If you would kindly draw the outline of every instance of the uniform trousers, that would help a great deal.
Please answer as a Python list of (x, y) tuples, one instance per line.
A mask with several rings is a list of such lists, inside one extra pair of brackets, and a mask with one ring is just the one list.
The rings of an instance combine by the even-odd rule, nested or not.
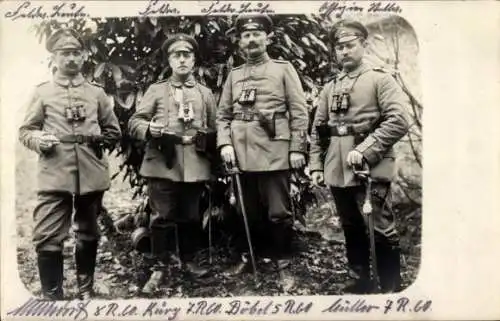
[(33, 241), (37, 252), (47, 251), (50, 252), (58, 252), (63, 250), (63, 242), (68, 238), (70, 229), (72, 222), (73, 206), (74, 208), (74, 215), (73, 219), (75, 236), (78, 241), (98, 241), (100, 235), (97, 221), (101, 208), (103, 195), (103, 191), (80, 195), (73, 195), (67, 192), (38, 192), (38, 203), (34, 211), (34, 222)]
[(176, 182), (168, 179), (150, 178), (148, 181), (148, 192), (150, 205), (152, 210), (150, 222), (150, 228), (154, 236), (164, 240), (165, 244), (160, 240), (155, 242), (153, 251), (160, 255), (168, 250), (172, 250), (172, 231), (171, 227), (176, 224), (180, 238), (180, 249), (183, 256), (189, 255), (196, 251), (200, 243), (201, 231), (201, 224), (200, 201), (204, 188), (204, 182)]
[[(281, 171), (257, 172), (243, 172), (240, 176), (243, 199), (250, 228), (253, 244), (257, 249), (258, 252), (267, 252), (267, 250), (282, 252), (287, 252), (290, 245), (291, 229), (293, 222), (293, 217), (291, 209), (290, 188), (290, 174), (289, 170), (279, 170)], [(245, 232), (242, 221), (235, 232), (237, 248), (242, 251), (247, 248)], [(274, 245), (274, 249), (270, 249), (270, 244)]]
[[(349, 267), (362, 277), (368, 277), (370, 261), (370, 246), (367, 227), (367, 222), (362, 214), (362, 209), (365, 198), (366, 191), (364, 186), (344, 187), (346, 188), (331, 187), (331, 189), (338, 214), (340, 218), (346, 242), (346, 249)], [(372, 187), (372, 213), (374, 222), (375, 238), (377, 258), (377, 265), (379, 269), (379, 275), (382, 287), (393, 289), (399, 282), (400, 275), (399, 250), (399, 237), (395, 223), (395, 217), (391, 207), (391, 200), (390, 183), (382, 182), (373, 182)]]

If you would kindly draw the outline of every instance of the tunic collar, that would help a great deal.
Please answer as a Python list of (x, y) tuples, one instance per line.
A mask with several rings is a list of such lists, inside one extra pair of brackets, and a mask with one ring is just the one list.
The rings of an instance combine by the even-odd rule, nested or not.
[(262, 55), (254, 59), (248, 59), (246, 62), (247, 65), (251, 65), (253, 66), (263, 64), (269, 61), (270, 59), (270, 58), (267, 52), (264, 52)]
[(82, 85), (85, 80), (85, 79), (81, 73), (77, 74), (77, 75), (72, 77), (65, 75), (62, 74), (56, 71), (55, 75), (54, 76), (54, 81), (61, 86), (66, 87), (76, 87)]
[(364, 62), (362, 62), (357, 68), (349, 72), (342, 71), (339, 75), (339, 78), (340, 80), (347, 76), (348, 77), (352, 79), (357, 77), (363, 73), (370, 69), (368, 65)]
[(196, 81), (193, 75), (191, 73), (185, 81), (183, 81), (174, 76), (171, 76), (169, 80), (173, 87), (177, 88), (186, 87), (194, 87), (196, 83)]

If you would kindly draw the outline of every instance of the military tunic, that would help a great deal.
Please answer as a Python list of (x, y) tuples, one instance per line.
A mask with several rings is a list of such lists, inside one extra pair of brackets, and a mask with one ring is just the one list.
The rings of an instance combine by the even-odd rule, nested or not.
[[(19, 131), (19, 139), (25, 146), (39, 154), (38, 173), (38, 202), (34, 212), (34, 223), (33, 240), (37, 251), (61, 251), (63, 242), (68, 236), (72, 221), (72, 212), (75, 207), (74, 219), (76, 239), (87, 241), (95, 241), (99, 236), (97, 220), (101, 206), (103, 192), (110, 187), (110, 179), (106, 155), (99, 159), (94, 149), (86, 144), (61, 142), (48, 152), (42, 152), (40, 148), (40, 138), (45, 134), (52, 134), (59, 138), (70, 135), (103, 135), (109, 144), (117, 142), (121, 136), (118, 120), (114, 114), (111, 102), (102, 88), (86, 82), (81, 74), (71, 79), (56, 73), (53, 81), (40, 84), (36, 89), (28, 105), (24, 121)], [(65, 112), (66, 106), (83, 106), (86, 116), (84, 120), (75, 122), (68, 122)]]
[[(140, 171), (141, 175), (148, 178), (148, 194), (153, 212), (150, 223), (151, 227), (165, 228), (171, 222), (197, 222), (199, 218), (199, 202), (203, 188), (203, 182), (209, 180), (211, 175), (210, 160), (205, 156), (197, 152), (193, 144), (175, 145), (175, 156), (172, 168), (167, 167), (165, 157), (149, 138), (149, 124), (151, 120), (163, 123), (166, 131), (173, 132), (179, 136), (194, 136), (198, 129), (205, 128), (215, 129), (215, 100), (210, 89), (196, 82), (192, 74), (184, 83), (171, 77), (167, 80), (151, 85), (140, 102), (136, 112), (129, 121), (129, 130), (132, 137), (142, 140), (147, 140), (146, 151)], [(182, 91), (185, 104), (191, 104), (193, 121), (186, 127), (184, 123), (179, 117), (179, 105), (176, 101), (176, 94)]]
[[(293, 66), (287, 61), (272, 60), (266, 53), (263, 60), (255, 64), (245, 64), (234, 69), (229, 74), (224, 86), (217, 114), (218, 146), (232, 145), (235, 149), (239, 170), (254, 172), (284, 170), (289, 169), (289, 152), (297, 152), (306, 153), (306, 133), (308, 125), (308, 117), (305, 98), (299, 78)], [(245, 113), (257, 111), (271, 119), (273, 113), (286, 113), (286, 118), (275, 118), (276, 136), (271, 139), (260, 125), (258, 120), (248, 121), (234, 119), (234, 114), (241, 112)], [(241, 92), (246, 88), (256, 88), (256, 100), (252, 107), (244, 107), (238, 102)]]
[[(172, 78), (152, 85), (146, 92), (134, 114), (129, 121), (129, 132), (132, 137), (141, 140), (148, 140), (147, 136), (150, 121), (153, 119), (164, 124), (166, 130), (173, 132), (180, 136), (194, 136), (198, 128), (209, 128), (215, 130), (215, 100), (210, 89), (196, 82), (192, 75), (188, 80), (182, 83)], [(166, 165), (164, 155), (148, 141), (143, 162), (139, 173), (145, 177), (167, 179), (177, 182), (202, 182), (210, 179), (210, 163), (208, 159), (196, 152), (194, 144), (184, 145), (176, 145), (176, 153), (173, 166), (170, 170)], [(175, 100), (175, 88), (182, 89), (186, 104), (191, 103), (194, 115), (191, 127), (185, 127), (183, 122), (178, 118), (179, 107)]]
[[(383, 292), (399, 280), (399, 238), (392, 209), (390, 188), (395, 169), (393, 145), (406, 134), (408, 127), (406, 111), (408, 99), (400, 87), (390, 74), (362, 63), (359, 67), (349, 73), (343, 72), (333, 81), (326, 84), (320, 95), (311, 138), (310, 171), (324, 171), (324, 180), (330, 187), (341, 222), (346, 242), (346, 251), (349, 267), (364, 279), (369, 279), (370, 256), (369, 251), (370, 245), (366, 230), (365, 218), (362, 213), (366, 192), (363, 182), (355, 177), (347, 162), (347, 154), (353, 150), (359, 151), (369, 165), (374, 180), (371, 192), (372, 215), (374, 223), (378, 270)], [(316, 125), (327, 122), (333, 131), (323, 164)], [(342, 93), (348, 93), (350, 97), (350, 106), (347, 111), (339, 112), (338, 102)]]
[[(85, 194), (90, 192), (107, 190), (110, 186), (109, 165), (105, 155), (99, 159), (93, 149), (86, 144), (64, 143), (55, 146), (54, 150), (48, 153), (42, 153), (39, 147), (40, 136), (47, 133), (60, 137), (64, 135), (103, 135), (111, 143), (118, 141), (121, 136), (118, 120), (114, 114), (111, 102), (101, 87), (88, 83), (81, 75), (71, 80), (56, 73), (53, 81), (40, 84), (36, 89), (28, 105), (26, 115), (19, 131), (19, 138), (22, 144), (39, 154), (38, 173), (38, 190), (48, 192), (66, 192), (80, 194)], [(86, 115), (85, 121), (69, 122), (65, 117), (65, 107), (74, 105), (83, 105)]]
[[(361, 184), (355, 178), (351, 168), (347, 165), (347, 154), (354, 149), (362, 153), (371, 168), (373, 178), (382, 181), (392, 181), (395, 171), (395, 157), (393, 149), (393, 145), (407, 133), (408, 123), (406, 114), (408, 99), (400, 87), (389, 73), (363, 63), (355, 70), (349, 73), (342, 72), (332, 81), (326, 84), (320, 95), (311, 136), (310, 165), (310, 171), (324, 171), (325, 184), (337, 187), (355, 186)], [(324, 164), (321, 159), (321, 150), (316, 125), (325, 122), (332, 127), (343, 128), (352, 127), (355, 133), (348, 133), (343, 136), (332, 136), (329, 145)], [(334, 112), (335, 96), (345, 91), (349, 91), (351, 106), (344, 114)]]

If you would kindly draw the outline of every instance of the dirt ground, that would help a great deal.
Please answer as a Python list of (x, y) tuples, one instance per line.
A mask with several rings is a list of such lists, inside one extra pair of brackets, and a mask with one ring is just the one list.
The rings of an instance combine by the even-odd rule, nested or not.
[[(330, 203), (324, 203), (310, 210), (307, 216), (307, 228), (302, 228), (297, 238), (300, 250), (294, 258), (292, 263), (286, 270), (279, 272), (268, 259), (258, 259), (259, 272), (256, 282), (250, 274), (236, 278), (225, 278), (221, 272), (228, 267), (227, 252), (223, 247), (214, 249), (212, 266), (208, 262), (206, 249), (199, 252), (198, 259), (202, 265), (210, 268), (211, 272), (209, 277), (197, 280), (187, 277), (174, 265), (170, 266), (164, 286), (151, 296), (156, 297), (191, 297), (283, 295), (329, 295), (342, 294), (341, 284), (347, 276), (344, 241), (338, 220)], [(117, 234), (109, 229), (111, 220), (101, 220), (103, 236), (101, 240), (97, 261), (96, 278), (96, 289), (100, 297), (109, 299), (138, 297), (138, 289), (147, 281), (148, 272), (147, 267), (142, 255), (132, 249), (128, 235)], [(32, 221), (32, 213), (36, 200), (36, 155), (19, 145), (17, 149), (16, 188), (17, 192), (16, 205), (18, 244), (18, 267), (21, 279), (29, 291), (37, 296), (40, 292), (34, 249), (31, 241)], [(411, 284), (416, 278), (420, 262), (420, 250), (421, 214), (420, 209), (406, 209), (397, 209), (398, 224), (402, 233), (401, 243), (403, 252), (402, 261), (404, 286)], [(119, 175), (103, 200), (112, 221), (134, 210), (139, 201), (133, 199), (126, 183), (122, 183)], [(69, 240), (65, 245), (65, 278), (64, 283), (65, 293), (68, 298), (74, 297), (76, 290), (75, 269), (73, 257), (73, 241)], [(118, 160), (111, 158), (112, 172), (116, 172)]]

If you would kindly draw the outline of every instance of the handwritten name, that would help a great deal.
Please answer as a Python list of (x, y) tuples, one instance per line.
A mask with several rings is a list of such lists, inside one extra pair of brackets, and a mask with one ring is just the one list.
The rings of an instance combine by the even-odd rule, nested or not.
[(260, 300), (254, 301), (246, 301), (234, 300), (229, 303), (229, 308), (225, 312), (226, 315), (265, 315), (281, 313), (298, 315), (299, 314), (306, 314), (310, 311), (313, 306), (313, 302), (302, 302), (291, 299), (286, 301), (283, 303), (275, 303), (274, 301), (270, 301), (264, 302)]
[(325, 1), (321, 6), (319, 10), (320, 14), (328, 17), (333, 14), (336, 18), (340, 18), (347, 12), (363, 12), (365, 8), (358, 6), (354, 3), (351, 5), (342, 4), (339, 2), (333, 1), (335, 2)]
[(82, 321), (87, 319), (89, 314), (87, 309), (91, 301), (66, 301), (65, 303), (53, 301), (48, 301), (31, 298), (29, 300), (19, 307), (11, 311), (7, 312), (7, 315), (19, 317), (29, 317), (33, 316), (40, 317), (57, 317), (70, 318), (77, 321)]
[(14, 21), (20, 19), (42, 19), (65, 18), (84, 18), (89, 16), (89, 14), (85, 12), (85, 6), (74, 3), (63, 2), (59, 4), (55, 5), (48, 9), (47, 9), (42, 5), (33, 5), (30, 1), (26, 1), (21, 4), (14, 10), (5, 12), (4, 18), (8, 18)]
[(161, 319), (172, 320), (176, 319), (181, 309), (180, 307), (173, 306), (169, 306), (166, 301), (155, 301), (150, 303), (142, 313), (142, 317), (148, 317), (159, 316), (164, 317)]
[(250, 13), (269, 14), (276, 12), (271, 8), (269, 3), (259, 2), (246, 2), (242, 3), (239, 7), (235, 7), (232, 3), (220, 3), (220, 1), (215, 1), (207, 7), (201, 9), (201, 13), (206, 15), (219, 14), (237, 14)]
[(353, 302), (345, 299), (339, 298), (332, 304), (327, 308), (321, 311), (324, 313), (326, 312), (333, 313), (342, 313), (346, 312), (351, 313), (369, 313), (373, 310), (377, 310), (381, 307), (374, 305), (370, 304), (366, 304), (366, 300), (362, 299), (359, 299)]
[(377, 2), (363, 3), (363, 6), (359, 6), (354, 2), (349, 4), (345, 2), (335, 1), (326, 1), (320, 6), (319, 13), (324, 16), (328, 17), (332, 15), (337, 18), (341, 18), (344, 14), (349, 13), (360, 13), (365, 11), (371, 13), (393, 13), (398, 14), (402, 13), (402, 9), (397, 3), (393, 2)]
[(367, 11), (370, 12), (383, 12), (394, 13), (398, 13), (398, 14), (402, 12), (402, 10), (399, 5), (395, 3), (377, 2), (373, 2), (375, 3), (371, 3)]
[(175, 15), (180, 14), (180, 10), (176, 8), (170, 3), (166, 1), (154, 0), (149, 0), (148, 4), (144, 10), (139, 12), (139, 15), (143, 16), (154, 15), (168, 15), (170, 14)]

